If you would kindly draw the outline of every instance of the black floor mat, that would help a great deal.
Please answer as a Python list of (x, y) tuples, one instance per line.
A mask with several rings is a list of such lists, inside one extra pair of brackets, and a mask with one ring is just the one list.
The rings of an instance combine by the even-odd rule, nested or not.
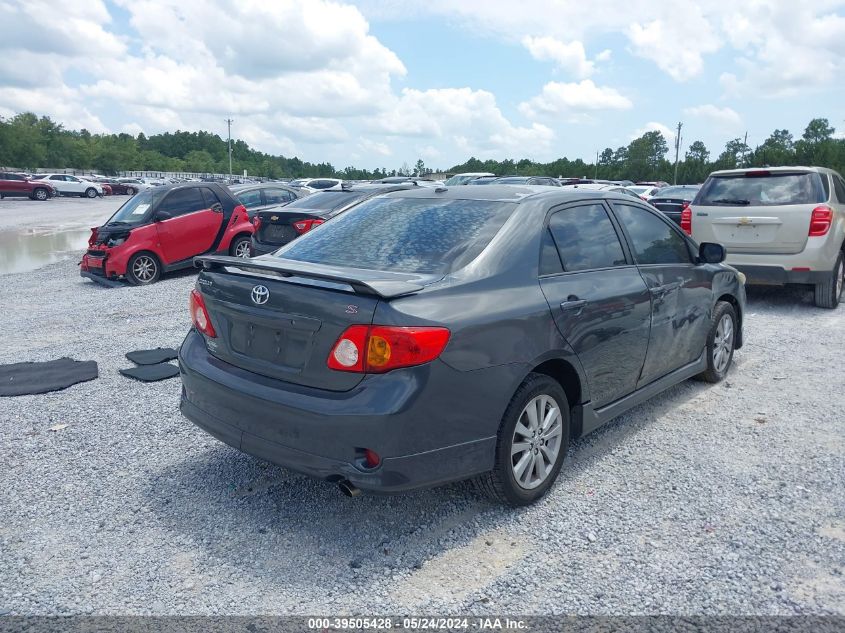
[(0, 365), (0, 396), (14, 396), (46, 393), (61, 390), (78, 383), (92, 380), (98, 378), (98, 367), (95, 361), (78, 361), (68, 358), (62, 358), (57, 360), (42, 362), (27, 362), (5, 365)]
[(176, 359), (178, 355), (177, 350), (170, 348), (157, 348), (146, 350), (137, 350), (126, 353), (126, 358), (138, 365), (152, 365), (161, 363)]
[(168, 362), (152, 365), (144, 365), (128, 369), (120, 369), (119, 372), (124, 376), (145, 382), (152, 382), (175, 377), (179, 375), (179, 367)]

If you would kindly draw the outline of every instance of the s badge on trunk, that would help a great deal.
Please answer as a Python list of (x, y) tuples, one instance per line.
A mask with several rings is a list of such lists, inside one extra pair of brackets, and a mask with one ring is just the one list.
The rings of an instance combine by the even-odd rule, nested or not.
[(252, 288), (251, 294), (251, 298), (254, 303), (258, 305), (262, 305), (266, 303), (269, 299), (269, 291), (267, 287), (263, 285), (257, 285)]

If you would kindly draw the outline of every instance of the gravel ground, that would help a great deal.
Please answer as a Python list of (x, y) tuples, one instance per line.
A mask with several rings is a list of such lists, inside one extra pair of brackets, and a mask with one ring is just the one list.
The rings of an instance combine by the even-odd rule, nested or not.
[(689, 381), (675, 387), (574, 444), (556, 488), (540, 504), (521, 510), (498, 508), (460, 484), (404, 496), (344, 498), (334, 486), (293, 474), (227, 447), (185, 421), (178, 412), (179, 380), (144, 385), (118, 375), (129, 349), (179, 345), (188, 327), (187, 298), (195, 277), (188, 272), (147, 288), (106, 289), (81, 280), (69, 259), (35, 271), (2, 276), (0, 363), (68, 357), (99, 362), (100, 379), (54, 394), (1, 399), (0, 404), (0, 614), (341, 614), (345, 613), (692, 614), (845, 614), (845, 456), (843, 452), (845, 305), (834, 311), (813, 309), (808, 292), (750, 289), (745, 344), (727, 381), (715, 386)]

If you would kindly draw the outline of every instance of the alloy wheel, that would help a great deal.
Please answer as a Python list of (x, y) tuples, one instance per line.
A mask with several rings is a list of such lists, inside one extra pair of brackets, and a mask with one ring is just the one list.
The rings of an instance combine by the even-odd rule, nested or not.
[(237, 257), (248, 258), (250, 254), (250, 244), (246, 240), (242, 240), (236, 245), (234, 255)]
[(529, 401), (521, 413), (514, 430), (511, 448), (511, 461), (514, 479), (522, 489), (533, 489), (541, 485), (549, 476), (553, 469), (561, 448), (562, 434), (562, 417), (559, 404), (550, 396), (541, 394)]
[(135, 277), (140, 281), (145, 283), (151, 281), (155, 277), (157, 270), (157, 264), (150, 256), (142, 256), (137, 258), (133, 264), (132, 270)]
[(720, 374), (726, 370), (732, 353), (734, 342), (734, 329), (733, 320), (729, 314), (724, 314), (721, 318), (717, 326), (714, 338), (713, 347), (713, 365), (715, 370)]
[(35, 192), (35, 196), (37, 200), (46, 200), (47, 198), (47, 192), (43, 189), (39, 189)]

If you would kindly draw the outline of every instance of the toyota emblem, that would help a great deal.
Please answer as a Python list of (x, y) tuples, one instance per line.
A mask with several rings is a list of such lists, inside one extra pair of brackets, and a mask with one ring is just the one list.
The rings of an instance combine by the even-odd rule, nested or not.
[(257, 285), (252, 288), (251, 294), (251, 298), (254, 303), (258, 305), (262, 305), (266, 303), (269, 299), (269, 291), (267, 287), (263, 285)]

